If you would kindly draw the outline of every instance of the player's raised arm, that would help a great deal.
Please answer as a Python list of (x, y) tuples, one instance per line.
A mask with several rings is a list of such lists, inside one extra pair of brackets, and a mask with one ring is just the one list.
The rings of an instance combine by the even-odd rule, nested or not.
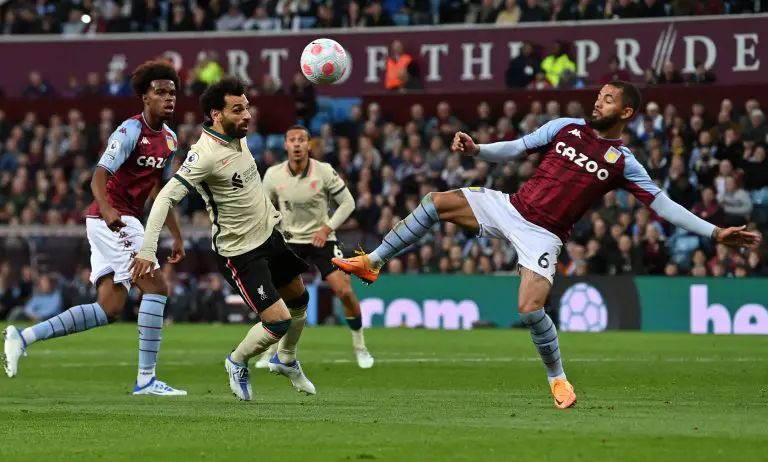
[(568, 125), (584, 125), (584, 119), (560, 118), (548, 122), (534, 132), (516, 140), (486, 144), (476, 144), (469, 135), (460, 132), (455, 135), (452, 148), (456, 151), (476, 155), (483, 160), (490, 162), (501, 163), (513, 160), (531, 151), (547, 145), (552, 141), (559, 131)]
[(326, 187), (330, 196), (338, 205), (337, 209), (330, 217), (326, 224), (333, 232), (345, 222), (355, 209), (355, 203), (354, 199), (343, 180), (333, 168), (328, 165), (330, 171), (326, 179)]
[(700, 236), (710, 238), (717, 243), (721, 243), (733, 247), (753, 247), (759, 244), (761, 237), (758, 233), (748, 232), (744, 226), (722, 229), (700, 218), (672, 200), (654, 183), (645, 170), (628, 150), (623, 149), (624, 153), (625, 166), (624, 171), (625, 189), (634, 195), (647, 206), (655, 211), (658, 215), (674, 225), (680, 227)]
[(154, 270), (154, 263), (160, 233), (171, 209), (188, 194), (195, 191), (197, 184), (205, 180), (213, 168), (213, 162), (194, 151), (190, 151), (185, 162), (181, 166), (178, 171), (162, 189), (153, 203), (147, 223), (142, 247), (131, 265), (133, 280), (144, 277), (149, 271), (150, 275)]
[(122, 221), (120, 215), (107, 200), (106, 190), (109, 177), (115, 174), (120, 167), (129, 157), (137, 144), (141, 129), (141, 124), (138, 120), (130, 119), (122, 123), (110, 136), (106, 150), (102, 155), (95, 170), (91, 183), (92, 192), (97, 203), (102, 217), (111, 230), (116, 231), (126, 225)]

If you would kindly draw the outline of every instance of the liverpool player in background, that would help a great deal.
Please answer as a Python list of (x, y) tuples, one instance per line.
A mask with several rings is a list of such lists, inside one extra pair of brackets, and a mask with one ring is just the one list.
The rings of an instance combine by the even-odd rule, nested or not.
[[(118, 319), (123, 310), (131, 283), (130, 262), (142, 245), (144, 230), (140, 221), (146, 200), (157, 195), (164, 168), (177, 148), (177, 136), (165, 123), (173, 114), (180, 79), (172, 67), (162, 61), (149, 61), (138, 67), (132, 75), (131, 84), (135, 94), (141, 97), (144, 107), (142, 113), (124, 121), (109, 138), (109, 143), (96, 168), (91, 184), (94, 200), (88, 211), (86, 225), (87, 235), (91, 248), (91, 281), (97, 288), (96, 303), (76, 306), (50, 319), (23, 330), (11, 325), (5, 329), (4, 362), (6, 374), (10, 377), (17, 375), (19, 359), (32, 343), (104, 326)], [(136, 283), (143, 295), (138, 316), (139, 336), (139, 368), (133, 395), (186, 395), (185, 391), (175, 389), (156, 379), (155, 371), (163, 324), (163, 315), (168, 293), (167, 284), (161, 271), (152, 278), (140, 279)], [(183, 240), (174, 214), (169, 214), (166, 223), (173, 236), (173, 247), (168, 262), (177, 264), (184, 256)]]
[(556, 407), (564, 409), (576, 403), (576, 395), (563, 370), (556, 328), (543, 307), (551, 288), (558, 256), (574, 224), (605, 193), (618, 188), (626, 189), (671, 224), (732, 247), (753, 247), (760, 243), (760, 235), (745, 231), (744, 227), (721, 229), (699, 218), (671, 200), (659, 189), (619, 137), (642, 103), (640, 93), (630, 82), (614, 81), (604, 86), (597, 97), (591, 117), (587, 119), (559, 119), (549, 122), (533, 133), (515, 141), (478, 145), (465, 133), (456, 133), (451, 149), (492, 162), (508, 162), (530, 152), (543, 152), (542, 160), (534, 175), (517, 193), (510, 195), (484, 188), (467, 188), (446, 192), (427, 194), (417, 208), (387, 234), (378, 248), (370, 254), (348, 259), (332, 259), (339, 268), (370, 283), (375, 281), (382, 266), (399, 252), (417, 241), (439, 221), (448, 221), (483, 235), (508, 240), (518, 253), (521, 279), (518, 301), (518, 310), (545, 365)]
[[(269, 168), (264, 177), (264, 188), (269, 198), (276, 202), (283, 217), (282, 225), (287, 244), (304, 261), (317, 267), (322, 277), (330, 286), (343, 305), (346, 319), (352, 333), (353, 347), (360, 368), (371, 368), (375, 362), (365, 345), (359, 300), (352, 289), (349, 276), (335, 268), (331, 261), (334, 256), (343, 256), (337, 244), (334, 231), (354, 212), (355, 202), (344, 182), (331, 165), (309, 158), (310, 132), (302, 126), (293, 126), (288, 129), (285, 136), (284, 147), (288, 155), (288, 160)], [(256, 362), (256, 367), (267, 367), (268, 360), (274, 353), (274, 345)], [(332, 201), (338, 205), (333, 214), (328, 216)]]

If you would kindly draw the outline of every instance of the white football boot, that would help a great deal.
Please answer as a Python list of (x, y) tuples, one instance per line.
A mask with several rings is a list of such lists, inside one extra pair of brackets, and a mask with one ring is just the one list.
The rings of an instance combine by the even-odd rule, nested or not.
[(299, 360), (295, 361), (292, 365), (288, 365), (281, 363), (276, 353), (270, 360), (268, 366), (271, 373), (288, 377), (296, 390), (307, 395), (316, 395), (316, 387), (307, 378), (302, 369)]

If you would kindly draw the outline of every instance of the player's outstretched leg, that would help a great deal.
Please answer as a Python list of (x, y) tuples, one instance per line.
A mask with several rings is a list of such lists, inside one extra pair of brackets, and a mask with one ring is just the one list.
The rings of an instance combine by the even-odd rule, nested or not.
[(551, 287), (549, 280), (527, 268), (521, 268), (521, 282), (519, 294), (519, 311), (523, 322), (530, 330), (533, 342), (537, 349), (546, 368), (551, 391), (554, 397), (555, 406), (561, 409), (569, 408), (576, 403), (576, 397), (573, 386), (569, 383), (564, 372), (556, 327), (551, 319), (544, 310), (544, 305)]
[(369, 284), (374, 282), (378, 277), (380, 269), (384, 264), (403, 250), (416, 243), (431, 230), (433, 226), (441, 220), (451, 222), (471, 231), (477, 231), (479, 226), (466, 198), (460, 189), (446, 192), (426, 194), (417, 208), (401, 221), (384, 237), (382, 242), (373, 252), (348, 259), (333, 258), (332, 262), (340, 269), (348, 274), (352, 274)]
[(346, 320), (352, 334), (353, 346), (359, 367), (365, 369), (373, 367), (374, 363), (374, 359), (368, 351), (365, 342), (363, 331), (362, 320), (359, 301), (352, 288), (349, 276), (340, 271), (334, 271), (327, 275), (325, 279), (341, 302), (344, 308)]
[(290, 313), (291, 319), (290, 327), (279, 343), (277, 353), (270, 359), (268, 367), (271, 372), (288, 377), (296, 390), (307, 395), (313, 395), (317, 393), (314, 384), (305, 375), (300, 363), (296, 358), (297, 345), (301, 336), (307, 317), (306, 311), (309, 300), (309, 295), (304, 286), (300, 276), (296, 276), (287, 286), (278, 289)]
[(21, 357), (26, 355), (26, 349), (34, 343), (85, 331), (94, 328), (104, 326), (116, 319), (123, 309), (127, 295), (127, 290), (124, 285), (114, 283), (112, 273), (97, 281), (97, 301), (94, 303), (75, 306), (54, 317), (22, 330), (15, 326), (11, 325), (4, 330), (4, 368), (8, 377), (14, 377), (18, 372), (18, 364)]
[(140, 279), (136, 282), (143, 294), (138, 315), (139, 346), (137, 378), (133, 390), (133, 395), (183, 396), (187, 395), (187, 391), (175, 389), (156, 378), (156, 367), (162, 336), (163, 322), (168, 290), (164, 275), (161, 271), (155, 271), (154, 277)]

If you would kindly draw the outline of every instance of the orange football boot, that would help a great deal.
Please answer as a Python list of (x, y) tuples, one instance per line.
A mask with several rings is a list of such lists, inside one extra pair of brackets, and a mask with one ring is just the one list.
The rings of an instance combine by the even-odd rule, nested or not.
[(561, 379), (555, 379), (551, 385), (551, 389), (554, 399), (555, 406), (560, 409), (565, 409), (574, 406), (576, 403), (576, 395), (573, 387), (567, 380)]
[(367, 254), (361, 253), (360, 255), (348, 259), (332, 258), (332, 263), (345, 273), (353, 275), (357, 277), (367, 284), (371, 284), (377, 280), (379, 273), (379, 269), (375, 269), (372, 264), (371, 264)]

